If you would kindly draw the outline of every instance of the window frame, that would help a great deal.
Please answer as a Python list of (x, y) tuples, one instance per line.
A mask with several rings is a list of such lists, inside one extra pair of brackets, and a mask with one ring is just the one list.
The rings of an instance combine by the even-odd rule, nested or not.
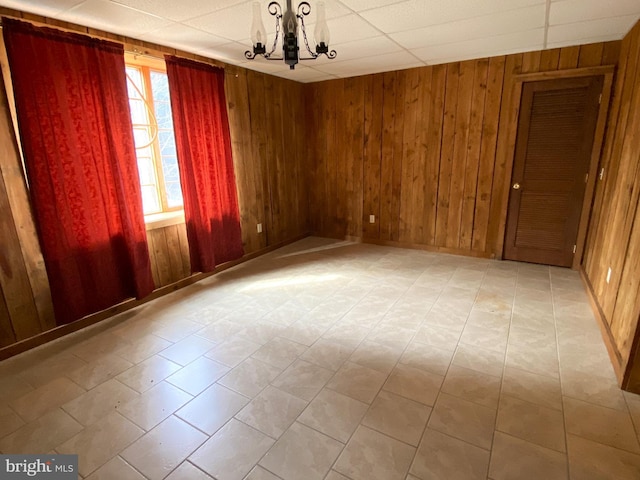
[[(157, 212), (144, 213), (146, 223), (155, 222), (159, 219), (165, 216), (174, 217), (179, 217), (180, 213), (184, 212), (184, 205), (169, 207), (168, 203), (166, 185), (163, 168), (161, 150), (159, 140), (160, 127), (156, 124), (156, 134), (149, 147), (152, 151), (152, 156), (151, 160), (153, 165), (156, 181), (156, 189), (160, 203), (161, 210)], [(166, 75), (166, 66), (163, 60), (138, 55), (129, 53), (125, 53), (125, 67), (130, 67), (138, 69), (141, 73), (144, 91), (142, 92), (144, 96), (144, 101), (152, 116), (156, 119), (156, 109), (153, 97), (151, 79), (151, 72), (158, 72)], [(137, 127), (150, 127), (150, 124), (133, 124), (132, 118), (132, 132)], [(153, 125), (151, 125), (150, 131), (153, 132)]]

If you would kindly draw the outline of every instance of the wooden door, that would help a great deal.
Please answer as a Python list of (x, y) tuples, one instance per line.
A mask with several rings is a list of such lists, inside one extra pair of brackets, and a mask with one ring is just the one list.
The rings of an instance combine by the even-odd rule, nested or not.
[(602, 76), (530, 82), (523, 84), (521, 106), (507, 219), (504, 258), (514, 260), (568, 267), (572, 266), (591, 156), (603, 82)]

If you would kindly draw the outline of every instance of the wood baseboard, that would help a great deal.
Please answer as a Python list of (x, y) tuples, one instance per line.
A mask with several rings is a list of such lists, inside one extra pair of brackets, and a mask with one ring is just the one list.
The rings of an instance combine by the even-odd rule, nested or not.
[(4, 360), (44, 344), (91, 326), (168, 294), (226, 270), (309, 236), (311, 233), (305, 233), (254, 252), (245, 255), (241, 258), (218, 266), (213, 272), (203, 273), (197, 273), (171, 284), (157, 289), (143, 299), (129, 299), (105, 310), (89, 315), (69, 324), (62, 325), (10, 345), (0, 348), (0, 361)]
[(591, 306), (600, 328), (601, 334), (612, 364), (619, 386), (624, 389), (626, 375), (624, 362), (615, 344), (609, 325), (603, 312), (597, 300), (591, 284), (583, 268), (581, 266), (578, 270), (588, 295)]

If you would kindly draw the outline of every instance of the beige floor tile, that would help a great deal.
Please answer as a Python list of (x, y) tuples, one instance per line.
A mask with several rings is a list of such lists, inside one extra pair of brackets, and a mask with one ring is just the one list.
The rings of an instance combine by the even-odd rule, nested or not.
[(457, 349), (452, 360), (452, 364), (455, 365), (491, 375), (501, 377), (503, 373), (505, 357), (503, 353), (476, 347), (469, 345), (460, 344)]
[(237, 336), (244, 338), (263, 345), (267, 343), (281, 333), (285, 328), (281, 325), (275, 324), (265, 321), (259, 320), (250, 324), (238, 332)]
[(275, 441), (269, 437), (237, 420), (232, 419), (188, 458), (192, 463), (218, 480), (242, 480), (269, 449)]
[(10, 406), (25, 422), (30, 422), (74, 399), (85, 393), (84, 389), (69, 379), (62, 377), (55, 379), (11, 402)]
[(314, 364), (301, 360), (297, 360), (275, 380), (272, 384), (282, 390), (292, 394), (306, 401), (311, 401), (331, 378), (334, 375), (332, 371)]
[(362, 424), (396, 439), (414, 446), (418, 445), (432, 409), (422, 404), (394, 394), (389, 392), (381, 391), (375, 399), (363, 420)]
[(322, 480), (325, 476), (342, 450), (343, 444), (299, 423), (294, 423), (268, 452), (260, 462), (261, 466), (274, 473), (285, 480), (297, 480), (303, 478), (307, 480)]
[(562, 395), (575, 398), (606, 407), (626, 411), (627, 407), (624, 397), (620, 389), (614, 376), (607, 378), (591, 373), (561, 369)]
[(439, 375), (445, 375), (453, 357), (453, 353), (449, 350), (445, 350), (431, 346), (427, 346), (418, 342), (412, 342), (406, 348), (399, 361), (402, 364), (417, 368)]
[(295, 342), (306, 346), (310, 346), (322, 336), (327, 329), (326, 327), (318, 326), (309, 323), (303, 320), (294, 323), (284, 329), (280, 334), (280, 336)]
[(565, 435), (562, 412), (508, 396), (502, 394), (495, 429), (527, 441), (561, 452), (566, 452)]
[(201, 357), (187, 365), (165, 379), (165, 381), (170, 383), (178, 387), (191, 395), (197, 395), (228, 372), (230, 368), (205, 357)]
[(112, 412), (85, 429), (55, 449), (61, 454), (79, 454), (79, 473), (85, 477), (100, 467), (142, 435), (144, 431), (117, 412)]
[(246, 396), (252, 398), (255, 396), (274, 380), (281, 373), (281, 369), (265, 363), (253, 358), (248, 358), (241, 363), (220, 379), (218, 383)]
[(381, 372), (349, 362), (347, 362), (336, 373), (326, 386), (328, 388), (366, 403), (371, 403), (384, 383), (386, 376)]
[(202, 324), (182, 318), (180, 319), (172, 318), (170, 322), (163, 325), (161, 324), (156, 328), (154, 329), (153, 333), (158, 336), (174, 343), (178, 342), (198, 331), (202, 328)]
[(260, 431), (275, 439), (279, 438), (307, 406), (307, 402), (297, 397), (273, 387), (269, 386), (264, 390), (239, 412), (235, 416), (235, 418)]
[(196, 335), (192, 335), (184, 339), (163, 350), (160, 354), (163, 357), (173, 362), (183, 366), (187, 365), (213, 348), (216, 344), (202, 337)]
[(221, 343), (205, 354), (205, 356), (217, 362), (233, 368), (250, 356), (259, 349), (262, 345), (240, 337), (232, 337)]
[(445, 350), (455, 351), (460, 337), (460, 331), (428, 325), (427, 325), (420, 328), (416, 334), (414, 341)]
[(412, 447), (361, 425), (356, 431), (335, 464), (334, 469), (354, 480), (401, 480), (405, 478), (416, 449)]
[(516, 368), (538, 374), (559, 378), (558, 355), (555, 345), (551, 345), (546, 348), (531, 347), (518, 344), (510, 344), (507, 349), (506, 364), (509, 367)]
[(568, 480), (567, 459), (565, 454), (536, 445), (496, 431), (489, 470), (489, 477), (493, 480), (518, 480), (529, 479)]
[(218, 384), (214, 384), (176, 412), (176, 415), (201, 430), (211, 435), (219, 429), (247, 404), (251, 400)]
[(444, 393), (439, 395), (429, 420), (428, 427), (485, 449), (490, 449), (493, 435), (496, 413), (495, 409), (485, 407)]
[(121, 455), (126, 461), (151, 480), (163, 479), (204, 442), (209, 438), (203, 433), (174, 416), (170, 416), (152, 430), (141, 437), (123, 451)]
[(495, 351), (501, 353), (505, 351), (507, 344), (507, 340), (509, 333), (509, 329), (507, 324), (500, 326), (486, 327), (468, 323), (465, 327), (460, 338), (460, 343), (470, 345)]
[(146, 480), (144, 476), (137, 471), (119, 456), (116, 456), (102, 466), (86, 478), (86, 480), (112, 480), (116, 479), (121, 480)]
[(269, 341), (254, 353), (251, 357), (281, 369), (285, 369), (303, 353), (307, 347), (301, 344), (284, 338), (276, 337)]
[(349, 359), (349, 361), (381, 372), (387, 375), (393, 369), (402, 353), (402, 348), (382, 344), (367, 340), (365, 340), (353, 353)]
[(93, 388), (98, 385), (121, 373), (131, 367), (132, 363), (116, 355), (109, 354), (69, 372), (65, 375), (86, 390)]
[(118, 375), (116, 379), (128, 386), (141, 393), (151, 388), (158, 383), (181, 368), (178, 364), (172, 362), (158, 355), (155, 355)]
[(384, 385), (383, 389), (430, 406), (434, 404), (443, 380), (442, 376), (404, 365), (399, 364), (393, 371)]
[(396, 325), (379, 325), (372, 329), (367, 338), (368, 341), (383, 345), (400, 351), (406, 347), (414, 335), (415, 331), (395, 326)]
[(169, 341), (152, 334), (149, 334), (132, 344), (126, 344), (116, 349), (113, 353), (134, 364), (142, 362), (172, 345)]
[(213, 478), (187, 461), (185, 461), (170, 474), (165, 480), (211, 480)]
[(450, 480), (486, 480), (490, 456), (490, 452), (475, 446), (431, 429), (427, 428), (413, 461), (410, 472), (420, 478)]
[(118, 407), (119, 412), (137, 425), (147, 431), (151, 429), (181, 407), (190, 401), (193, 397), (174, 386), (163, 381), (159, 384)]
[(69, 402), (64, 404), (62, 408), (79, 422), (86, 426), (90, 425), (101, 419), (107, 414), (128, 402), (138, 397), (139, 393), (114, 379), (111, 379)]
[(566, 428), (568, 433), (583, 437), (601, 443), (635, 453), (640, 453), (640, 448), (635, 430), (629, 413), (595, 405), (565, 397), (564, 402)]
[(15, 431), (26, 424), (11, 408), (5, 405), (0, 405), (0, 438), (1, 438)]
[[(0, 373), (0, 404), (7, 404), (16, 399), (21, 397), (34, 390), (34, 387), (32, 386), (18, 374), (10, 374), (4, 375)], [(19, 369), (10, 369), (7, 367), (10, 372), (16, 371)], [(9, 365), (6, 361), (3, 365)]]
[(331, 470), (327, 476), (326, 475), (325, 480), (351, 480), (349, 479), (343, 475), (333, 470)]
[(84, 340), (72, 347), (68, 352), (87, 362), (92, 362), (106, 355), (111, 354), (120, 348), (128, 344), (132, 343), (127, 339), (118, 336), (108, 331), (99, 333)]
[(572, 435), (567, 436), (570, 475), (572, 479), (609, 480), (637, 480), (640, 476), (640, 455), (634, 454)]
[(562, 410), (562, 394), (559, 380), (557, 378), (533, 373), (510, 367), (505, 369), (502, 387), (503, 394), (543, 406), (558, 410)]
[(499, 378), (472, 370), (452, 365), (449, 369), (442, 385), (441, 391), (479, 404), (491, 408), (497, 408), (501, 382)]
[(280, 478), (270, 472), (259, 465), (254, 468), (244, 480), (280, 480)]
[(34, 452), (47, 452), (55, 448), (62, 443), (68, 440), (82, 430), (83, 426), (76, 421), (69, 415), (61, 409), (56, 409), (46, 414), (34, 421), (23, 426), (0, 440), (0, 451), (4, 453), (19, 454), (31, 454)]
[(321, 338), (310, 347), (307, 351), (302, 354), (301, 358), (309, 362), (329, 369), (333, 371), (337, 371), (353, 352), (355, 347), (353, 348), (328, 340)]
[(357, 427), (366, 412), (368, 408), (367, 404), (328, 389), (323, 389), (313, 400), (300, 416), (298, 417), (298, 421), (335, 439), (343, 443), (346, 443)]

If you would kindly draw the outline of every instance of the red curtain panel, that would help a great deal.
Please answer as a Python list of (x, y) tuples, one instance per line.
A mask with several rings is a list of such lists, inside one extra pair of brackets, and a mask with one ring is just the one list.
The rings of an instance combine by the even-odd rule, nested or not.
[(123, 50), (122, 45), (3, 18), (3, 30), (13, 82), (19, 126), (31, 197), (52, 294), (57, 324), (65, 324), (133, 297), (143, 298), (154, 289), (147, 245), (136, 157), (128, 103)]
[(224, 70), (197, 62), (170, 56), (165, 56), (166, 63), (183, 198), (192, 272), (210, 272), (219, 264), (239, 258), (243, 255), (239, 211), (224, 87)]

